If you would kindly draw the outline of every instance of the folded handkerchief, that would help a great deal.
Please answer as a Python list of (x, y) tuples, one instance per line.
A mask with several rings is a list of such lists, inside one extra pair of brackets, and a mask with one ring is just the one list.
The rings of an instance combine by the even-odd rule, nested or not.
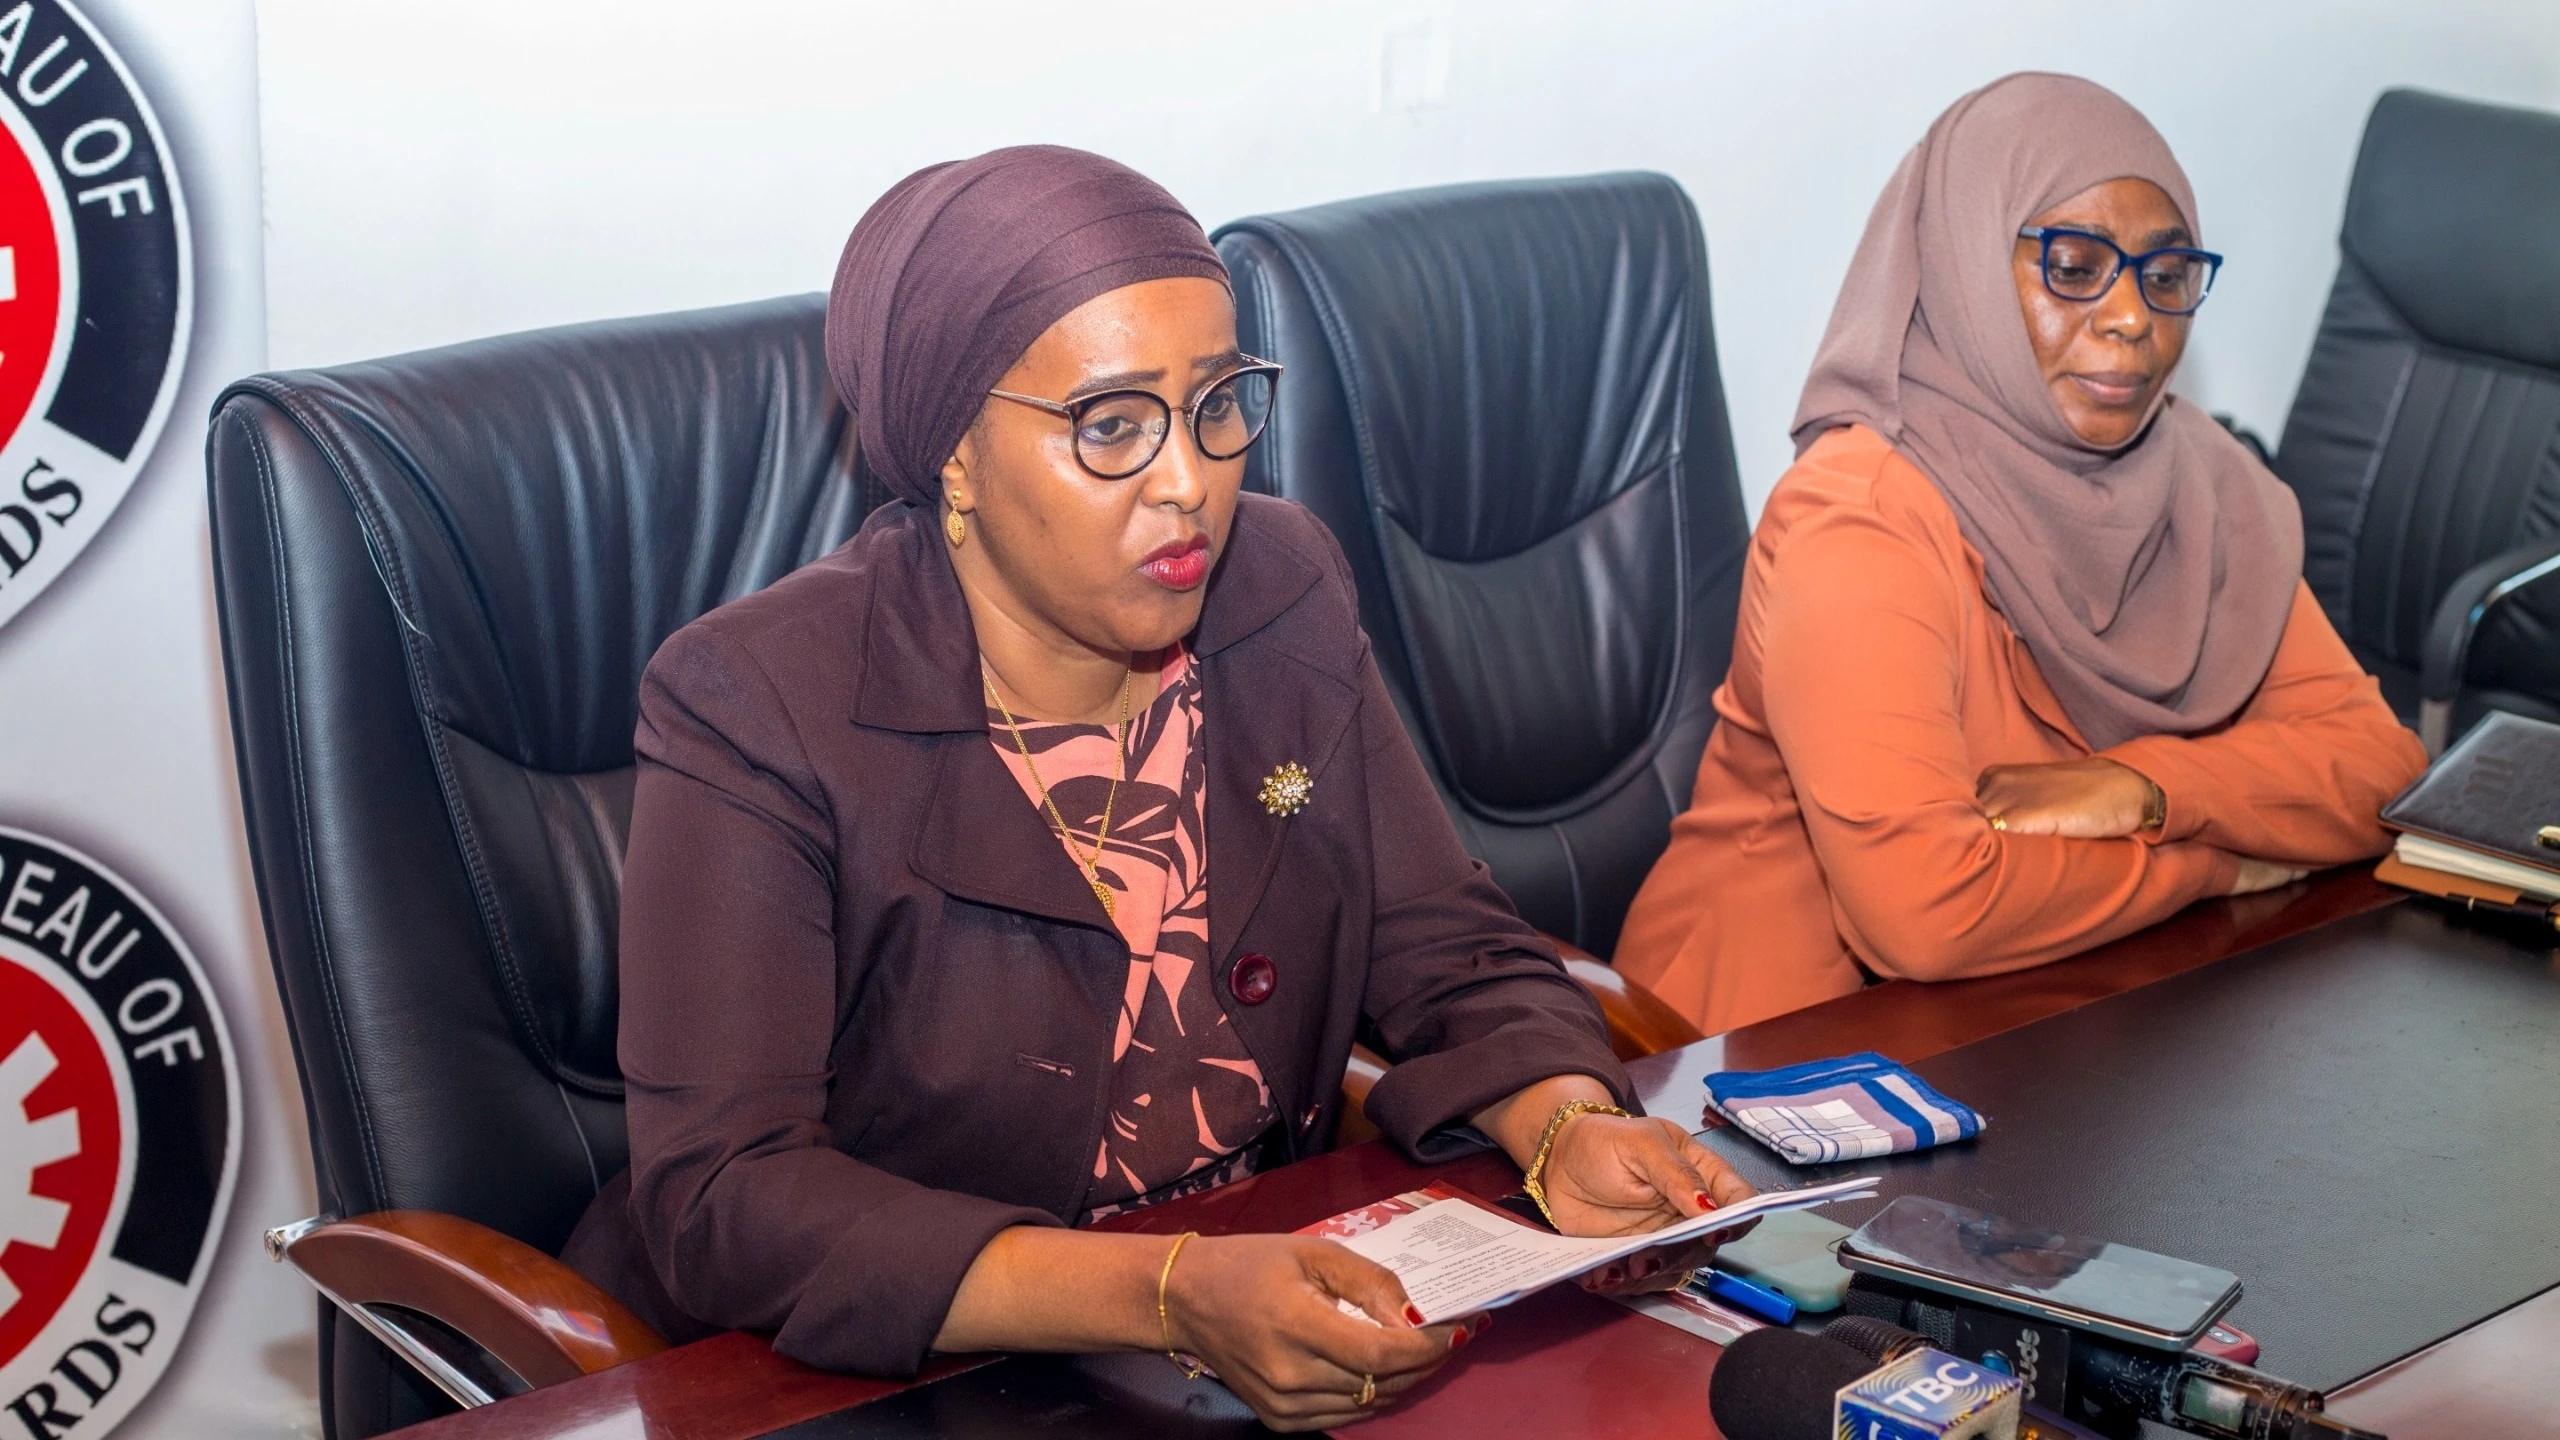
[(1711, 1104), (1730, 1121), (1795, 1165), (1822, 1164), (1918, 1150), (1973, 1137), (1988, 1123), (1979, 1113), (1938, 1093), (1911, 1071), (1872, 1051), (1763, 1071), (1722, 1071), (1705, 1077)]

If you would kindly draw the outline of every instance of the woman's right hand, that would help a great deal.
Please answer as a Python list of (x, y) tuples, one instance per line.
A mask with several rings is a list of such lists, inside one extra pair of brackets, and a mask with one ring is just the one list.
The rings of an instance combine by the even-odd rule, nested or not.
[(2234, 896), (2246, 895), (2281, 887), (2304, 878), (2308, 871), (2244, 855), (2236, 856), (2238, 872), (2227, 894)]
[[(1174, 1345), (1202, 1360), (1271, 1427), (1282, 1431), (1333, 1428), (1364, 1419), (1428, 1375), (1486, 1323), (1486, 1318), (1420, 1326), (1402, 1284), (1392, 1272), (1331, 1241), (1283, 1234), (1193, 1238), (1178, 1257), (1164, 1292)], [(1366, 1409), (1357, 1404), (1365, 1376), (1375, 1378), (1375, 1393)], [(1342, 1311), (1336, 1301), (1349, 1300), (1377, 1322)]]

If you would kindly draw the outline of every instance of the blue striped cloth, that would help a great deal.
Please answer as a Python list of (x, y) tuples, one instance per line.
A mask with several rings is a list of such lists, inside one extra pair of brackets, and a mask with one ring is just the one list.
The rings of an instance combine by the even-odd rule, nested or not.
[(1914, 1151), (1971, 1138), (1988, 1123), (1978, 1112), (1937, 1092), (1906, 1068), (1872, 1051), (1762, 1071), (1719, 1071), (1705, 1077), (1711, 1105), (1729, 1121), (1795, 1165), (1823, 1164)]

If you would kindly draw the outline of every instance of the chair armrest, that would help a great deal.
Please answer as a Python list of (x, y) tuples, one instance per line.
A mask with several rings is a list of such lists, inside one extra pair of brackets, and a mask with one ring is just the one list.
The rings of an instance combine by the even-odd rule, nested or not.
[(1566, 971), (1600, 1003), (1614, 1051), (1621, 1060), (1630, 1060), (1695, 1043), (1705, 1038), (1691, 1022), (1646, 988), (1579, 947), (1550, 935), (1546, 937), (1563, 958)]
[(1365, 1100), (1388, 1067), (1388, 1062), (1368, 1047), (1355, 1043), (1352, 1047), (1346, 1071), (1341, 1084), (1343, 1105), (1332, 1148), (1340, 1149), (1381, 1137), (1381, 1133), (1365, 1116)]
[(2439, 602), (2429, 627), (2421, 659), (2420, 734), (2430, 754), (2440, 754), (2448, 742), (2453, 709), (2466, 674), (2470, 647), (2482, 622), (2495, 606), (2531, 584), (2560, 573), (2560, 537), (2547, 537), (2476, 564), (2456, 579)]
[(1388, 1068), (1388, 1062), (1364, 1045), (1356, 1043), (1352, 1046), (1346, 1072), (1342, 1084), (1342, 1092), (1348, 1107), (1354, 1111), (1364, 1105), (1367, 1096)]
[(329, 1299), (467, 1406), (493, 1397), (379, 1307), (393, 1307), (427, 1317), (478, 1346), (536, 1389), (599, 1371), (669, 1348), (664, 1337), (567, 1265), (516, 1239), (466, 1219), (430, 1211), (385, 1211), (344, 1219), (313, 1219), (267, 1232), (269, 1257), (294, 1267)]

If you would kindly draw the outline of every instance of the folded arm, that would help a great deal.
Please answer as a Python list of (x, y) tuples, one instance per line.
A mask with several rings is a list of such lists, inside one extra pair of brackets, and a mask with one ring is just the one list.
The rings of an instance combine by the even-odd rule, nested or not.
[[(1614, 1053), (1597, 1003), (1566, 971), (1551, 945), (1515, 914), (1482, 863), (1466, 854), (1372, 664), (1364, 664), (1360, 734), (1378, 874), (1365, 1011), (1397, 1063), (1373, 1086), (1366, 1110), (1385, 1134), (1422, 1159), (1438, 1160), (1490, 1142), (1526, 1170), (1548, 1144), (1544, 1177), (1550, 1216), (1566, 1234), (1639, 1234), (1750, 1195), (1751, 1187), (1675, 1122), (1578, 1111), (1556, 1121), (1568, 1103), (1636, 1109), (1631, 1084)], [(1661, 1289), (1712, 1258), (1713, 1243), (1639, 1257), (1598, 1282), (1610, 1289)]]
[(2166, 797), (2166, 823), (2155, 835), (2163, 842), (2198, 841), (2241, 854), (2299, 867), (2327, 866), (2379, 854), (2390, 842), (2377, 817), (2380, 807), (2426, 767), (2423, 747), (2382, 701), (2378, 683), (2359, 667), (2305, 585), (2298, 588), (2285, 630), (2265, 680), (2238, 717), (2222, 729), (2198, 737), (2145, 736), (2100, 752), (2157, 783)]
[(1981, 764), (1966, 742), (1961, 715), (1960, 615), (1946, 560), (1868, 511), (1842, 506), (1799, 524), (1778, 555), (1765, 618), (1763, 683), (1767, 720), (1799, 799), (1804, 823), (1830, 889), (1836, 926), (1863, 963), (1884, 976), (1934, 980), (2002, 972), (2049, 961), (2141, 928), (2233, 883), (2236, 861), (2208, 844), (2003, 834), (1992, 830), (1975, 796)]
[(1353, 736), (1361, 745), (1377, 875), (1363, 1010), (1395, 1063), (1373, 1089), (1365, 1106), (1382, 1131), (1411, 1153), (1429, 1162), (1449, 1158), (1495, 1139), (1471, 1128), (1470, 1117), (1539, 1082), (1572, 1075), (1592, 1097), (1632, 1107), (1632, 1087), (1613, 1051), (1597, 1004), (1566, 971), (1551, 945), (1514, 912), (1482, 863), (1467, 855), (1395, 712), (1373, 661), (1363, 666), (1363, 697)]

